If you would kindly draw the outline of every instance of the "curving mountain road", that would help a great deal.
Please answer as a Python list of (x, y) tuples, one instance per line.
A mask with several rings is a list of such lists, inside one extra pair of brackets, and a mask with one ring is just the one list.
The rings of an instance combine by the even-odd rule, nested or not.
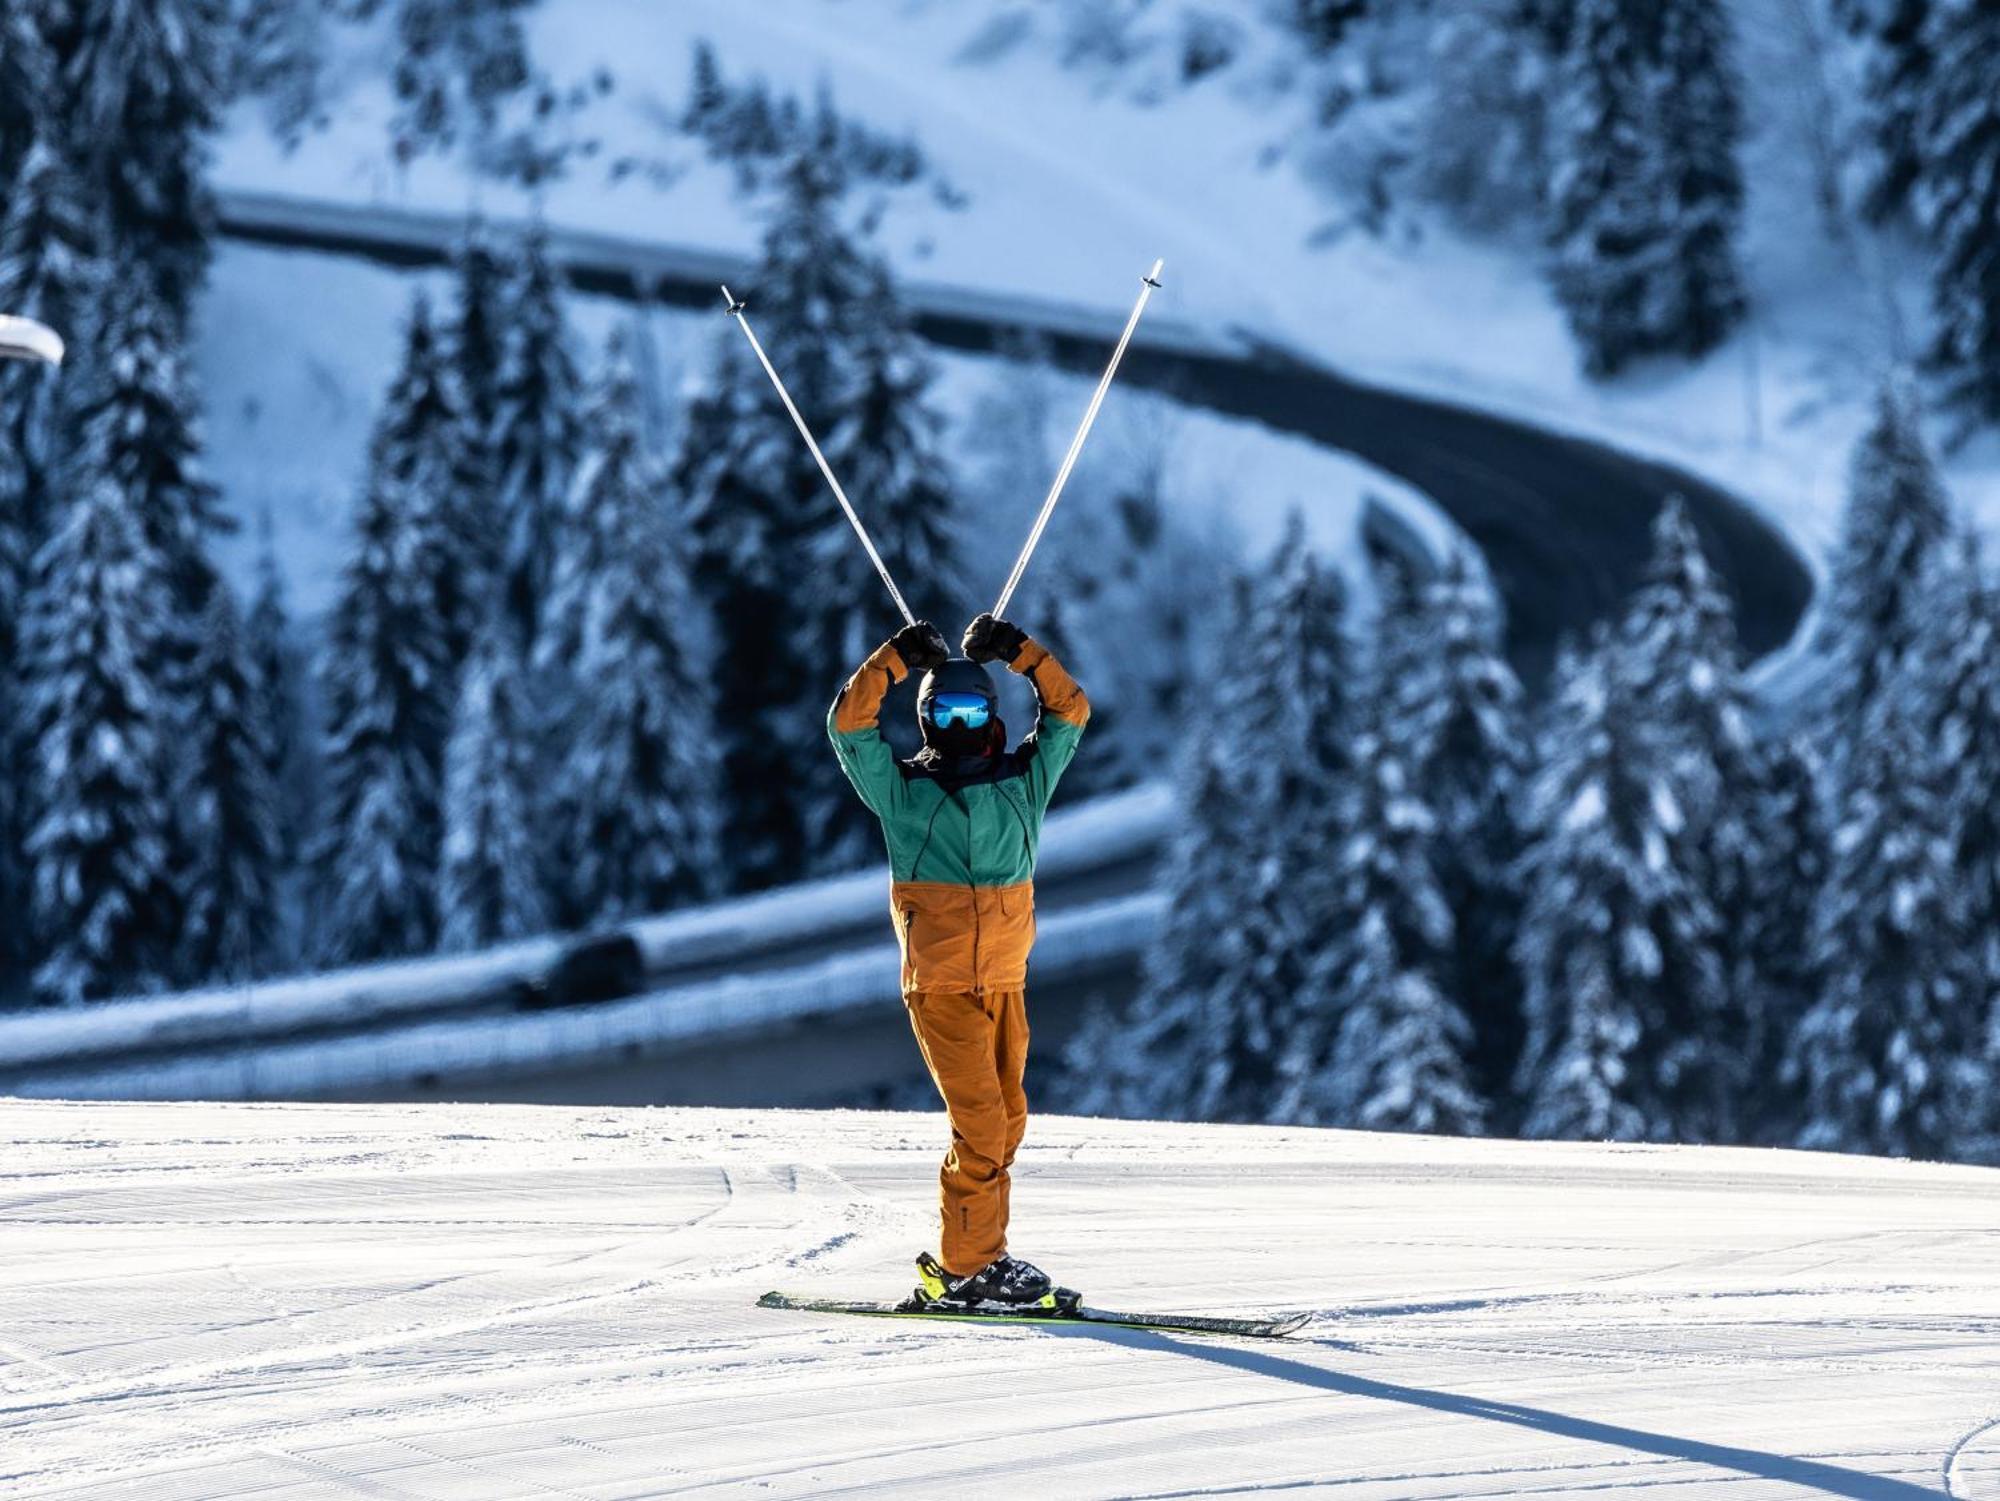
[[(1559, 639), (1618, 607), (1644, 564), (1650, 522), (1666, 496), (1683, 495), (1712, 560), (1736, 601), (1743, 646), (1755, 658), (1787, 641), (1811, 598), (1811, 575), (1782, 532), (1741, 500), (1684, 471), (1517, 420), (1365, 383), (1283, 350), (1255, 333), (1233, 330), (1224, 335), (1176, 321), (1156, 313), (1139, 330), (1119, 379), (1352, 453), (1428, 493), (1483, 550), (1507, 607), (1509, 652), (1525, 680), (1543, 677)], [(239, 192), (224, 195), (219, 212), (223, 236), (245, 243), (346, 256), (407, 270), (446, 265), (464, 229), (459, 216)], [(1118, 316), (1056, 303), (1026, 303), (946, 284), (911, 281), (902, 288), (919, 334), (941, 347), (988, 352), (1030, 336), (1064, 366), (1097, 374), (1118, 329)], [(551, 252), (579, 292), (650, 303), (715, 310), (719, 280), (741, 285), (753, 269), (748, 259), (704, 249), (561, 231), (552, 237)]]
[[(1427, 493), (1480, 547), (1507, 608), (1507, 650), (1517, 670), (1531, 686), (1545, 677), (1560, 639), (1617, 610), (1640, 575), (1647, 555), (1651, 522), (1666, 498), (1683, 497), (1706, 550), (1735, 602), (1740, 638), (1748, 658), (1758, 658), (1789, 641), (1812, 596), (1812, 576), (1784, 533), (1741, 499), (1683, 470), (1491, 413), (1369, 385), (1244, 334), (1245, 353), (1225, 355), (1168, 349), (1134, 351), (1120, 378), (1231, 416), (1244, 417), (1353, 454)], [(930, 318), (919, 324), (933, 339), (981, 348), (978, 331), (955, 320)], [(1053, 341), (1061, 357), (1081, 369), (1102, 363), (1102, 345), (1065, 336)]]
[(1781, 530), (1742, 500), (1682, 470), (1492, 414), (1365, 385), (1265, 346), (1246, 364), (1227, 365), (1207, 357), (1156, 356), (1160, 378), (1191, 400), (1233, 414), (1254, 417), (1354, 454), (1412, 483), (1433, 498), (1481, 548), (1508, 608), (1508, 650), (1526, 680), (1543, 677), (1559, 639), (1618, 608), (1644, 568), (1652, 519), (1665, 499), (1679, 495), (1736, 605), (1741, 644), (1753, 660), (1789, 641), (1812, 596), (1812, 575)]

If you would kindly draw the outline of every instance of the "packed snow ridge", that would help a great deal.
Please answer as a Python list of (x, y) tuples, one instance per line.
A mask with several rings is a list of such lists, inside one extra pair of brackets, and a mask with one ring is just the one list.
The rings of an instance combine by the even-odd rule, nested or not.
[(147, 1106), (0, 1101), (0, 1489), (10, 1497), (644, 1497), (693, 1494), (1127, 1497), (1331, 1489), (1353, 1498), (1560, 1495), (1630, 1488), (1654, 1496), (2000, 1497), (2000, 1172), (1797, 1153), (1464, 1141), (1333, 1132), (1037, 1118), (1019, 1169), (1015, 1245), (1105, 1306), (1147, 1311), (1311, 1310), (1314, 1321), (1284, 1343), (848, 1320), (757, 1309), (762, 1291), (893, 1297), (932, 1235), (941, 1116), (430, 1106)]

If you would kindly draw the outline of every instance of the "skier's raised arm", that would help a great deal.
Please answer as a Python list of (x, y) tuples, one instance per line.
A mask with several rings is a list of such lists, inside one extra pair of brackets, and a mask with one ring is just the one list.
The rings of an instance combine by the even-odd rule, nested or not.
[(1038, 703), (1037, 723), (1022, 745), (1034, 752), (1026, 771), (1027, 786), (1038, 808), (1046, 809), (1062, 774), (1074, 756), (1091, 712), (1089, 701), (1080, 686), (1050, 651), (1015, 625), (987, 613), (976, 618), (965, 631), (962, 650), (975, 661), (1001, 660), (1013, 672), (1027, 678), (1035, 691)]
[(864, 803), (879, 815), (887, 811), (904, 784), (893, 753), (879, 730), (879, 710), (888, 690), (914, 671), (924, 672), (944, 662), (951, 654), (942, 633), (929, 622), (919, 622), (905, 627), (875, 650), (845, 683), (828, 713), (828, 731), (839, 763)]

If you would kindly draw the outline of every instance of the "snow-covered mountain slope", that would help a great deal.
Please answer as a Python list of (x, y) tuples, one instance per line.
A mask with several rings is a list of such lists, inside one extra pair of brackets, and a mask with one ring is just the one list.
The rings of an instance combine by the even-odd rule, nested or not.
[(1016, 1243), (1108, 1306), (1184, 1310), (1313, 1309), (1319, 1317), (1286, 1344), (844, 1321), (756, 1309), (763, 1290), (893, 1295), (931, 1231), (941, 1116), (461, 1107), (144, 1106), (0, 1103), (0, 1487), (19, 1498), (597, 1498), (669, 1496), (1124, 1497), (1325, 1490), (1356, 1498), (1563, 1495), (1629, 1489), (1653, 1496), (2000, 1497), (2000, 1173), (1781, 1152), (1468, 1142), (1261, 1129), (1037, 1119), (1020, 1166)]
[[(1844, 490), (1847, 449), (1867, 416), (1867, 397), (1924, 325), (1921, 269), (1903, 248), (1858, 226), (1825, 227), (1811, 165), (1828, 146), (1817, 73), (1828, 65), (1798, 6), (1733, 5), (1748, 93), (1744, 259), (1756, 306), (1750, 323), (1721, 351), (1697, 365), (1660, 364), (1608, 385), (1586, 380), (1532, 240), (1470, 239), (1417, 204), (1403, 204), (1389, 233), (1369, 234), (1326, 184), (1356, 169), (1319, 141), (1297, 43), (1261, 6), (1233, 7), (1237, 59), (1191, 84), (1174, 74), (1170, 6), (1131, 26), (1141, 50), (1116, 62), (1076, 47), (1087, 7), (951, 0), (711, 0), (546, 0), (528, 18), (534, 57), (558, 81), (606, 75), (614, 86), (573, 123), (606, 149), (534, 198), (562, 226), (738, 251), (754, 246), (763, 208), (673, 128), (687, 101), (690, 48), (708, 38), (732, 82), (760, 77), (807, 98), (824, 81), (842, 108), (876, 129), (910, 133), (965, 202), (955, 209), (911, 189), (882, 220), (881, 241), (905, 275), (987, 291), (1051, 297), (1123, 312), (1132, 269), (1159, 253), (1170, 263), (1161, 312), (1220, 330), (1239, 324), (1378, 382), (1490, 407), (1685, 465), (1763, 504), (1813, 550), (1829, 542)], [(220, 148), (216, 180), (229, 191), (304, 193), (334, 201), (511, 214), (527, 207), (530, 195), (474, 179), (454, 157), (389, 165), (387, 61), (362, 49), (337, 67), (328, 129), (286, 154), (245, 105)], [(2000, 527), (2000, 435), (1957, 454), (1951, 474), (1967, 505)], [(608, 180), (606, 164), (624, 157), (667, 166)]]

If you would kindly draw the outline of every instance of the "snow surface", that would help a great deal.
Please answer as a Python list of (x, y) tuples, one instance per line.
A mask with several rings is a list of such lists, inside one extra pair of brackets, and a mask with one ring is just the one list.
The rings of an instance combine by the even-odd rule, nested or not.
[(2000, 1497), (2000, 1173), (1786, 1152), (1459, 1141), (1344, 1133), (1036, 1118), (1019, 1166), (1016, 1245), (1106, 1306), (1151, 1311), (1313, 1310), (1315, 1321), (1282, 1345), (1141, 1334), (897, 1325), (757, 1309), (762, 1291), (894, 1297), (932, 1231), (941, 1115), (456, 1107), (0, 1104), (0, 1489), (11, 1498), (608, 1498), (707, 1495), (1081, 1498), (1309, 1492), (1379, 1499), (1640, 1493), (1653, 1497)]

